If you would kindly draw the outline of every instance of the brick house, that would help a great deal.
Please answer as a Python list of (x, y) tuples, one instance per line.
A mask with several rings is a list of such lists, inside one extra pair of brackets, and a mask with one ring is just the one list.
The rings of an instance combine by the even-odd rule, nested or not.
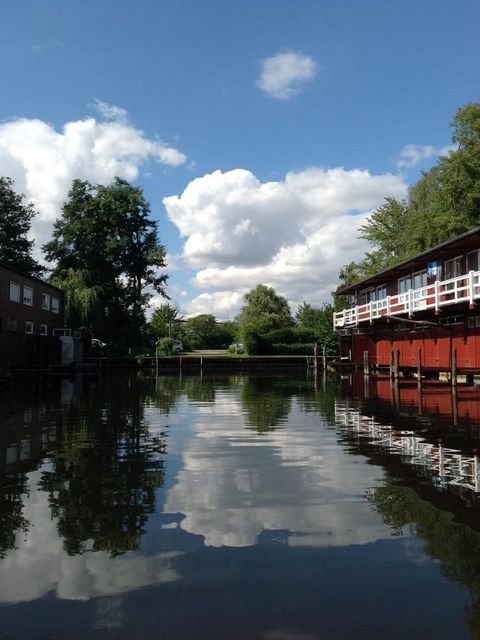
[(42, 366), (61, 362), (61, 345), (58, 334), (64, 326), (64, 298), (62, 290), (47, 283), (39, 278), (28, 275), (11, 264), (0, 263), (0, 364), (7, 367)]

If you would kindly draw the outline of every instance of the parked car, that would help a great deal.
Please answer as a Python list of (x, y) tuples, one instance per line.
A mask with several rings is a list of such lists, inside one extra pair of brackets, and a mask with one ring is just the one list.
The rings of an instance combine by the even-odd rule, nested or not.
[(234, 343), (230, 345), (229, 350), (234, 353), (243, 353), (244, 351), (244, 347), (242, 343), (238, 342), (239, 343)]
[(173, 344), (172, 345), (172, 351), (177, 354), (182, 352), (183, 350), (183, 345), (181, 341), (182, 340), (174, 340)]
[(99, 348), (101, 349), (105, 347), (106, 345), (107, 344), (98, 339), (94, 338), (92, 338), (91, 341), (91, 347), (94, 348)]

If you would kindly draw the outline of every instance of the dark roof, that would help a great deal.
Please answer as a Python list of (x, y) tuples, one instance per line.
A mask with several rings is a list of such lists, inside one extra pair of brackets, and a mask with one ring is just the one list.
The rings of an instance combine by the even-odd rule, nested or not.
[(18, 267), (12, 263), (0, 262), (0, 267), (18, 275), (25, 277), (40, 283), (44, 285), (57, 290), (63, 293), (63, 290), (36, 276), (34, 276), (23, 270)]
[(337, 290), (336, 294), (348, 294), (353, 293), (357, 290), (367, 288), (371, 286), (378, 286), (386, 283), (392, 275), (399, 277), (416, 269), (421, 269), (429, 262), (433, 260), (454, 257), (456, 252), (475, 248), (474, 243), (480, 249), (480, 227), (477, 227), (462, 234), (435, 246), (394, 266), (380, 272), (363, 280), (341, 288)]

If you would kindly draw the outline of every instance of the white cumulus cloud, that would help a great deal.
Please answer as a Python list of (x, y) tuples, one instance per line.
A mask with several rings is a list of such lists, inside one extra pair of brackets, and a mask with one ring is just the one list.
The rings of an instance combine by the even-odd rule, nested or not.
[(0, 123), (0, 175), (14, 178), (16, 191), (25, 195), (28, 200), (32, 200), (39, 215), (33, 220), (32, 231), (38, 247), (49, 238), (52, 224), (59, 214), (72, 182), (76, 178), (108, 185), (116, 175), (129, 181), (137, 179), (142, 163), (153, 161), (164, 165), (177, 166), (186, 162), (186, 156), (176, 149), (158, 140), (148, 138), (145, 133), (128, 122), (125, 110), (97, 100), (96, 107), (108, 121), (91, 117), (82, 120), (67, 122), (60, 131), (42, 120), (22, 118)]
[(304, 300), (316, 304), (330, 300), (330, 293), (338, 285), (338, 274), (341, 266), (361, 257), (367, 248), (366, 243), (358, 238), (358, 229), (370, 212), (381, 204), (386, 196), (405, 197), (407, 186), (401, 176), (391, 174), (373, 175), (366, 170), (326, 169), (313, 167), (299, 172), (288, 173), (282, 181), (262, 183), (250, 170), (238, 169), (226, 172), (217, 171), (191, 181), (182, 194), (165, 198), (164, 202), (170, 221), (176, 225), (184, 239), (183, 261), (196, 271), (192, 283), (201, 293), (182, 310), (187, 313), (215, 313), (220, 317), (231, 317), (240, 309), (243, 293), (260, 283), (273, 287), (288, 299), (293, 309)]
[(306, 83), (314, 79), (318, 71), (318, 67), (315, 61), (310, 57), (302, 54), (291, 52), (286, 53), (280, 53), (268, 58), (264, 59), (261, 64), (261, 73), (256, 85), (268, 95), (276, 99), (283, 100), (288, 100), (298, 93)]

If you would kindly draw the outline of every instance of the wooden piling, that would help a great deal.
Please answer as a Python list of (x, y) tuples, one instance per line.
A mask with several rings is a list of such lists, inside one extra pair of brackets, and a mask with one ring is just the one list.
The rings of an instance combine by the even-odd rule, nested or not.
[(369, 353), (366, 349), (363, 353), (363, 372), (365, 376), (369, 376)]

